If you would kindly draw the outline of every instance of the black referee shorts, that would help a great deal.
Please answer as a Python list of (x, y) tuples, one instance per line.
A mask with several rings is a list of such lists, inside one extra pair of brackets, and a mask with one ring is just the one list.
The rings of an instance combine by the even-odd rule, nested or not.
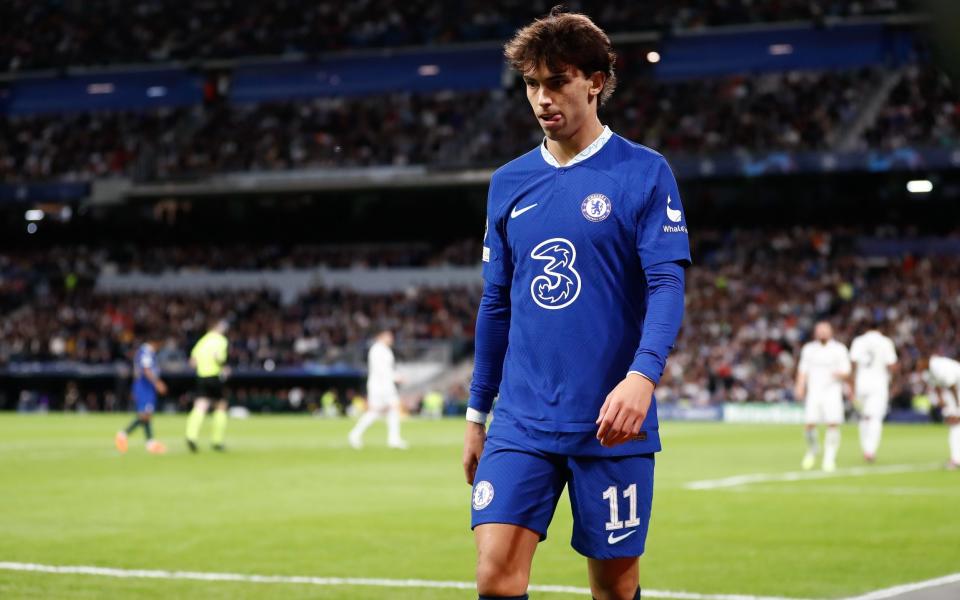
[(216, 400), (224, 399), (224, 387), (223, 382), (218, 375), (211, 377), (198, 377), (196, 388), (196, 396)]

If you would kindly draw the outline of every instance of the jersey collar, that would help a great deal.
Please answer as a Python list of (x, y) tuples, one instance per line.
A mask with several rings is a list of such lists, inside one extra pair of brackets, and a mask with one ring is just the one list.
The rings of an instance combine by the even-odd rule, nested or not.
[(604, 126), (603, 130), (597, 139), (595, 140), (565, 165), (560, 165), (553, 155), (547, 150), (546, 143), (546, 136), (540, 146), (541, 154), (546, 163), (556, 168), (569, 167), (583, 161), (597, 153), (606, 143), (612, 137), (613, 133), (608, 126)]

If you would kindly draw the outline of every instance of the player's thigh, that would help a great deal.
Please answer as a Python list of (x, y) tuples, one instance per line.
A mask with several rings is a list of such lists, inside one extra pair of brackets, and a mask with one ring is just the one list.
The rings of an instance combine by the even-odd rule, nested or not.
[(824, 398), (822, 408), (823, 422), (829, 425), (839, 425), (843, 423), (845, 419), (844, 410), (844, 406), (842, 397)]
[(379, 415), (384, 415), (390, 411), (392, 398), (388, 395), (372, 395), (368, 397), (367, 410)]
[(951, 425), (950, 421), (960, 418), (960, 403), (951, 390), (947, 389), (942, 391), (942, 393), (944, 404), (941, 409), (941, 413), (945, 420)]
[(806, 424), (818, 424), (824, 422), (823, 405), (822, 399), (814, 397), (810, 398), (807, 398), (804, 404), (804, 420)]
[(533, 557), (541, 537), (539, 533), (528, 528), (512, 524), (491, 522), (477, 525), (474, 530), (474, 535), (477, 552), (477, 575), (478, 586), (487, 593), (493, 592), (517, 595), (523, 592), (528, 586)]
[(471, 527), (475, 529), (484, 524), (493, 523), (515, 525), (535, 532), (540, 540), (546, 539), (547, 531), (568, 476), (564, 458), (532, 450), (515, 448), (491, 436), (487, 442), (478, 464), (473, 487), (471, 519)]
[(889, 401), (888, 394), (878, 390), (873, 392), (864, 393), (860, 398), (862, 409), (862, 415), (867, 418), (872, 419), (883, 419), (887, 413)]
[(400, 405), (400, 400), (398, 395), (389, 393), (381, 393), (368, 396), (370, 404), (387, 409)]
[(639, 456), (615, 457), (573, 457), (567, 460), (571, 470), (569, 490), (574, 522), (571, 544), (575, 550), (587, 557), (602, 560), (640, 557), (644, 551), (652, 505), (655, 461), (653, 453)]

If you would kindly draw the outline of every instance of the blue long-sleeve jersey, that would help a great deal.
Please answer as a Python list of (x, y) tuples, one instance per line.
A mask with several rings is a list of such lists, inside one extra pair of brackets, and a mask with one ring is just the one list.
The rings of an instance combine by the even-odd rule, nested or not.
[(683, 317), (683, 269), (690, 261), (686, 221), (675, 180), (662, 155), (606, 131), (599, 139), (566, 166), (557, 165), (542, 146), (499, 169), (492, 178), (488, 201), (488, 229), (484, 241), (483, 272), (485, 287), (477, 324), (477, 355), (469, 407), (488, 413), (494, 396), (499, 394), (492, 434), (514, 437), (541, 450), (584, 455), (626, 455), (660, 450), (655, 400), (637, 439), (613, 448), (603, 448), (595, 438), (597, 414), (608, 393), (632, 370), (657, 383)]

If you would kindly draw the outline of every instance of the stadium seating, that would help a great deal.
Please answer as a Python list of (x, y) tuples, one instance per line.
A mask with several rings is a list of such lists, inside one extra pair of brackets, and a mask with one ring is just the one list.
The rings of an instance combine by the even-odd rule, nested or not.
[[(874, 250), (893, 234), (908, 240), (907, 233), (890, 227), (879, 238), (873, 230), (801, 228), (763, 231), (698, 231), (694, 248), (696, 263), (688, 272), (685, 324), (658, 392), (664, 401), (688, 400), (697, 403), (789, 400), (797, 353), (816, 319), (829, 316), (838, 327), (838, 338), (846, 342), (876, 320), (887, 322), (900, 351), (905, 372), (910, 372), (916, 359), (932, 352), (960, 353), (960, 308), (953, 299), (960, 297), (960, 260), (954, 256), (919, 257), (881, 257)], [(21, 253), (15, 261), (7, 257), (0, 275), (24, 303), (0, 330), (0, 365), (21, 361), (75, 360), (88, 363), (126, 361), (134, 348), (133, 322), (169, 341), (171, 359), (182, 358), (183, 349), (202, 331), (208, 317), (225, 312), (234, 316), (230, 358), (240, 367), (260, 367), (267, 359), (282, 365), (357, 359), (353, 352), (377, 327), (389, 325), (411, 340), (451, 340), (471, 338), (480, 288), (453, 287), (384, 294), (317, 288), (286, 304), (277, 293), (254, 290), (225, 294), (94, 293), (90, 288), (97, 274), (91, 265), (113, 255), (104, 264), (123, 271), (162, 263), (198, 269), (263, 269), (307, 259), (322, 260), (323, 251), (252, 247), (209, 253), (189, 248), (132, 248), (78, 252), (74, 264), (65, 258), (68, 253)], [(432, 254), (413, 245), (405, 259), (398, 247), (391, 265), (437, 264), (452, 252), (446, 248)], [(451, 246), (462, 260), (478, 247), (473, 239)], [(61, 282), (71, 272), (88, 284), (70, 288)], [(906, 393), (909, 380), (900, 379), (898, 393)], [(181, 323), (171, 331), (169, 322)]]
[[(534, 147), (543, 136), (535, 127), (521, 89), (507, 91), (392, 95), (352, 99), (339, 98), (271, 104), (166, 109), (150, 112), (89, 113), (70, 116), (41, 116), (0, 119), (0, 177), (4, 182), (125, 176), (143, 180), (183, 179), (224, 172), (263, 171), (350, 166), (425, 164), (444, 167), (495, 166)], [(644, 78), (627, 78), (603, 113), (607, 122), (620, 134), (659, 149), (671, 157), (731, 152), (834, 149), (877, 89), (882, 71), (877, 68), (853, 71), (776, 73), (757, 77), (741, 77), (656, 83)], [(945, 83), (939, 83), (937, 97), (925, 103), (912, 102), (909, 90), (945, 81), (943, 74), (927, 68), (922, 77), (912, 70), (866, 136), (873, 148), (915, 145), (943, 145), (956, 139), (956, 96)]]
[[(445, 3), (418, 1), (398, 3), (387, 0), (370, 0), (348, 3), (293, 0), (281, 3), (254, 3), (230, 0), (199, 4), (188, 12), (155, 0), (67, 3), (44, 1), (12, 0), (0, 8), (0, 72), (124, 63), (162, 62), (296, 53), (307, 54), (342, 49), (505, 39), (519, 26), (549, 11), (553, 2), (478, 2), (473, 0)], [(590, 13), (608, 31), (698, 27), (760, 22), (820, 19), (831, 16), (858, 16), (916, 10), (916, 0), (785, 0), (759, 3), (748, 0), (686, 0), (678, 3), (583, 0), (569, 4), (572, 8)]]

